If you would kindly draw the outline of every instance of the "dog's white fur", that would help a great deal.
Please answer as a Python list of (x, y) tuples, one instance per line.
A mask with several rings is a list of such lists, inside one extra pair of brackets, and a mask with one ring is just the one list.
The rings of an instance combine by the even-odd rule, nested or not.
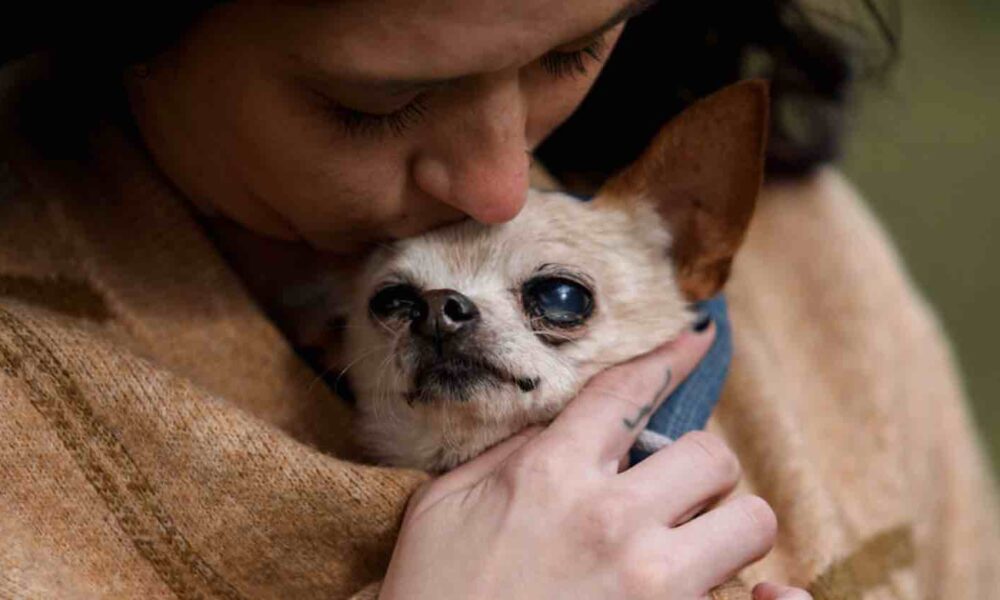
[[(355, 391), (360, 417), (358, 440), (378, 462), (443, 471), (469, 459), (528, 424), (549, 422), (594, 374), (606, 367), (635, 357), (675, 337), (694, 319), (686, 303), (710, 297), (724, 285), (734, 256), (747, 229), (763, 171), (768, 106), (767, 85), (760, 81), (740, 82), (698, 102), (663, 127), (637, 161), (607, 182), (594, 201), (587, 203), (554, 192), (530, 191), (523, 212), (509, 223), (489, 227), (469, 221), (387, 246), (371, 254), (366, 262), (348, 262), (293, 244), (285, 244), (250, 234), (236, 225), (214, 229), (234, 261), (242, 263), (246, 283), (305, 356), (335, 377), (344, 373)], [(470, 344), (462, 343), (445, 352), (443, 337), (433, 353), (413, 341), (408, 316), (388, 310), (395, 317), (381, 322), (368, 312), (371, 296), (391, 282), (406, 282), (422, 292), (451, 289), (470, 297), (481, 313)], [(594, 312), (582, 326), (538, 334), (530, 328), (545, 322), (527, 317), (521, 299), (524, 282), (550, 264), (589, 284), (595, 299)], [(434, 375), (434, 364), (446, 375), (463, 373), (434, 357), (471, 350), (494, 369), (471, 363), (472, 384), (453, 389), (414, 374)], [(563, 344), (550, 343), (561, 335), (572, 339)]]
[[(678, 335), (693, 319), (678, 286), (668, 256), (670, 241), (667, 227), (650, 202), (605, 198), (586, 203), (560, 193), (532, 191), (520, 216), (504, 225), (486, 226), (469, 221), (396, 243), (373, 254), (355, 285), (346, 311), (345, 343), (340, 361), (353, 387), (360, 413), (360, 440), (379, 462), (435, 470), (450, 469), (530, 424), (550, 421), (593, 375), (608, 366), (642, 354)], [(470, 398), (412, 402), (407, 399), (414, 389), (415, 345), (406, 321), (381, 322), (368, 312), (368, 300), (386, 282), (406, 282), (422, 290), (453, 289), (473, 300), (481, 312), (479, 331), (483, 358), (518, 377), (538, 378), (537, 388), (526, 393), (512, 383), (478, 387)], [(521, 286), (541, 269), (552, 269), (554, 265), (592, 283), (594, 313), (567, 344), (549, 345), (534, 333), (522, 307)]]

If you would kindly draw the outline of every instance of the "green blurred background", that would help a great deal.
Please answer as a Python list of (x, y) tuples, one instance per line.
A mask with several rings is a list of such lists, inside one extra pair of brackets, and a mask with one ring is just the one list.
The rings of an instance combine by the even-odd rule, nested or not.
[(897, 67), (883, 83), (868, 83), (860, 99), (842, 167), (868, 200), (895, 239), (916, 282), (936, 308), (954, 342), (981, 432), (992, 454), (994, 469), (1000, 474), (1000, 371), (994, 351), (1000, 340), (1000, 248), (1000, 104), (1000, 0), (903, 0), (901, 57)]

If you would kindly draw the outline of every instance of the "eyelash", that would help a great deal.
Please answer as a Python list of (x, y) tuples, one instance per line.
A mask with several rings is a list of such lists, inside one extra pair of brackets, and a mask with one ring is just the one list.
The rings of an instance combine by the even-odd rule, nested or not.
[(598, 63), (604, 61), (607, 43), (604, 37), (599, 37), (582, 49), (571, 52), (550, 52), (541, 58), (540, 65), (551, 75), (558, 78), (574, 77), (585, 75), (588, 71), (588, 59)]
[[(393, 136), (400, 136), (423, 119), (427, 111), (426, 101), (421, 95), (394, 112), (383, 114), (366, 113), (337, 105), (333, 105), (333, 114), (348, 135), (363, 137), (365, 136), (376, 137), (390, 132)], [(585, 47), (573, 52), (549, 52), (540, 59), (541, 66), (547, 73), (556, 78), (570, 78), (585, 75), (588, 71), (588, 59), (597, 63), (604, 61), (607, 44), (604, 37), (599, 37)]]
[(400, 136), (409, 128), (418, 123), (425, 115), (427, 111), (426, 101), (421, 95), (397, 110), (390, 113), (382, 114), (368, 113), (351, 109), (337, 105), (333, 105), (333, 114), (348, 135), (359, 136), (379, 136), (386, 133), (390, 133), (395, 136)]

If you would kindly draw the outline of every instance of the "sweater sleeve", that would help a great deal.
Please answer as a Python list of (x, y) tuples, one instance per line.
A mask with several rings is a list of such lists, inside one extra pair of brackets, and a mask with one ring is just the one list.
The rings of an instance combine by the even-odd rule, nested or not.
[(911, 414), (911, 432), (926, 432), (928, 438), (923, 445), (910, 444), (916, 448), (923, 447), (926, 453), (913, 455), (910, 475), (917, 489), (914, 498), (921, 506), (915, 525), (918, 573), (928, 598), (988, 598), (1000, 588), (1000, 524), (996, 483), (977, 428), (973, 421), (948, 341), (936, 317), (923, 300), (916, 296), (902, 317), (905, 326), (900, 328), (901, 346), (907, 350), (904, 386), (912, 397), (925, 398), (925, 404)]
[(0, 568), (0, 599), (41, 598), (57, 598), (69, 600), (95, 599), (105, 597), (102, 593), (76, 574), (58, 556), (40, 549), (33, 543), (33, 536), (28, 534), (15, 522), (0, 522)]
[(893, 338), (891, 375), (896, 390), (903, 434), (899, 441), (906, 449), (905, 477), (911, 488), (910, 500), (913, 504), (916, 570), (919, 586), (927, 598), (985, 598), (994, 596), (1000, 587), (1000, 510), (995, 479), (977, 428), (973, 420), (951, 344), (936, 314), (911, 280), (889, 237), (858, 195), (842, 178), (827, 174), (843, 200), (852, 205), (850, 210), (865, 214), (869, 231), (886, 263), (897, 267), (883, 271), (879, 288), (886, 297), (879, 304), (887, 309), (879, 317)]
[(911, 279), (885, 231), (858, 194), (836, 171), (824, 170), (809, 180), (772, 186), (762, 202), (729, 288), (737, 352), (728, 395), (720, 404), (716, 424), (743, 459), (747, 491), (763, 494), (774, 506), (783, 525), (777, 549), (752, 569), (752, 580), (786, 581), (809, 586), (815, 598), (987, 598), (1000, 586), (1000, 534), (995, 483), (969, 409), (949, 343), (937, 319)]
[(380, 576), (388, 559), (409, 490), (422, 480), (419, 474), (348, 463), (308, 447), (185, 380), (112, 343), (90, 325), (10, 298), (0, 298), (0, 593), (0, 597), (75, 597), (65, 591), (82, 590), (85, 597), (343, 598)]

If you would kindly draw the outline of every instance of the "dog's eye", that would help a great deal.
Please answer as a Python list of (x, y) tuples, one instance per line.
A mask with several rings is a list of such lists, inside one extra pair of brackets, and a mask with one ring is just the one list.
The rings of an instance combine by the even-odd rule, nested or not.
[(550, 324), (559, 327), (573, 327), (581, 324), (591, 315), (593, 308), (593, 297), (591, 291), (579, 283), (562, 277), (547, 277), (530, 280), (525, 286), (523, 292), (523, 300), (526, 310), (531, 316), (541, 318)]
[(409, 318), (419, 311), (423, 301), (417, 289), (412, 286), (404, 284), (397, 284), (385, 287), (378, 291), (369, 301), (369, 309), (372, 314), (379, 317), (398, 317)]

